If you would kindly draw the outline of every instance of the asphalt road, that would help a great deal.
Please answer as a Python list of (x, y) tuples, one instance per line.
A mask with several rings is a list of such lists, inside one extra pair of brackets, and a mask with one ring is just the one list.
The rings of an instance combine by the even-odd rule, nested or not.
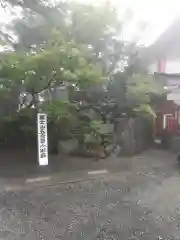
[(131, 166), (128, 171), (113, 175), (113, 174), (105, 179), (100, 179), (56, 186), (37, 188), (15, 192), (4, 192), (0, 194), (0, 240), (40, 240), (75, 239), (92, 240), (96, 239), (101, 240), (115, 240), (119, 239), (124, 240), (132, 240), (143, 239), (147, 240), (166, 239), (180, 239), (180, 184), (179, 167), (171, 155), (161, 152), (148, 152), (146, 155), (129, 160)]

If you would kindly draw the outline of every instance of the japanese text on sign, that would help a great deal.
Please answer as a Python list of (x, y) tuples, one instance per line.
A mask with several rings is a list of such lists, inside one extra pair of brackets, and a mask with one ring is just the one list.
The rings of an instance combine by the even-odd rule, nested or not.
[(38, 113), (37, 117), (38, 127), (38, 151), (39, 165), (48, 165), (48, 149), (47, 132), (47, 114), (42, 113)]

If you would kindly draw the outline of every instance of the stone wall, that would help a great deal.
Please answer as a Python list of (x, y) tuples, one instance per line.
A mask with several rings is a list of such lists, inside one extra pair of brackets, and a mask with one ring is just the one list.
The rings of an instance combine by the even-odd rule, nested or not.
[(121, 148), (121, 154), (124, 155), (133, 155), (141, 152), (147, 148), (149, 147), (152, 142), (153, 138), (153, 125), (147, 119), (140, 117), (134, 117), (130, 118), (118, 119), (116, 126), (117, 142), (117, 143)]

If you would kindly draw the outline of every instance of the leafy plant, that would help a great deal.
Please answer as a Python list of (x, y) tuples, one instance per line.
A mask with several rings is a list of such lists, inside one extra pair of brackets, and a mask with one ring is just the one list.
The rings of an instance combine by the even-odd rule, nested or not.
[(151, 96), (152, 94), (157, 95), (161, 95), (165, 92), (164, 91), (163, 87), (157, 82), (155, 80), (151, 75), (143, 74), (145, 75), (136, 75), (131, 78), (127, 81), (127, 103), (129, 107), (130, 105), (132, 109), (136, 114), (141, 115), (145, 115), (154, 118), (156, 117), (156, 113), (151, 103)]
[(100, 144), (101, 142), (100, 126), (102, 123), (99, 121), (92, 121), (91, 120), (90, 125), (87, 129), (88, 134), (87, 132), (85, 135), (85, 143), (94, 144)]

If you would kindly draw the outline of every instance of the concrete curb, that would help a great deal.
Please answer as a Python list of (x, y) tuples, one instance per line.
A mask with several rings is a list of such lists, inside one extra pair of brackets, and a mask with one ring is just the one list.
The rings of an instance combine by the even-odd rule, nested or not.
[(7, 180), (3, 189), (7, 192), (16, 191), (26, 190), (30, 190), (35, 187), (37, 188), (39, 187), (54, 186), (63, 184), (74, 183), (84, 181), (89, 181), (101, 178), (105, 178), (109, 177), (112, 173), (105, 169), (101, 170), (93, 171), (82, 171), (70, 172), (71, 176), (70, 177), (68, 173), (62, 173), (44, 176), (42, 177), (38, 177), (25, 179), (13, 179), (9, 181)]

